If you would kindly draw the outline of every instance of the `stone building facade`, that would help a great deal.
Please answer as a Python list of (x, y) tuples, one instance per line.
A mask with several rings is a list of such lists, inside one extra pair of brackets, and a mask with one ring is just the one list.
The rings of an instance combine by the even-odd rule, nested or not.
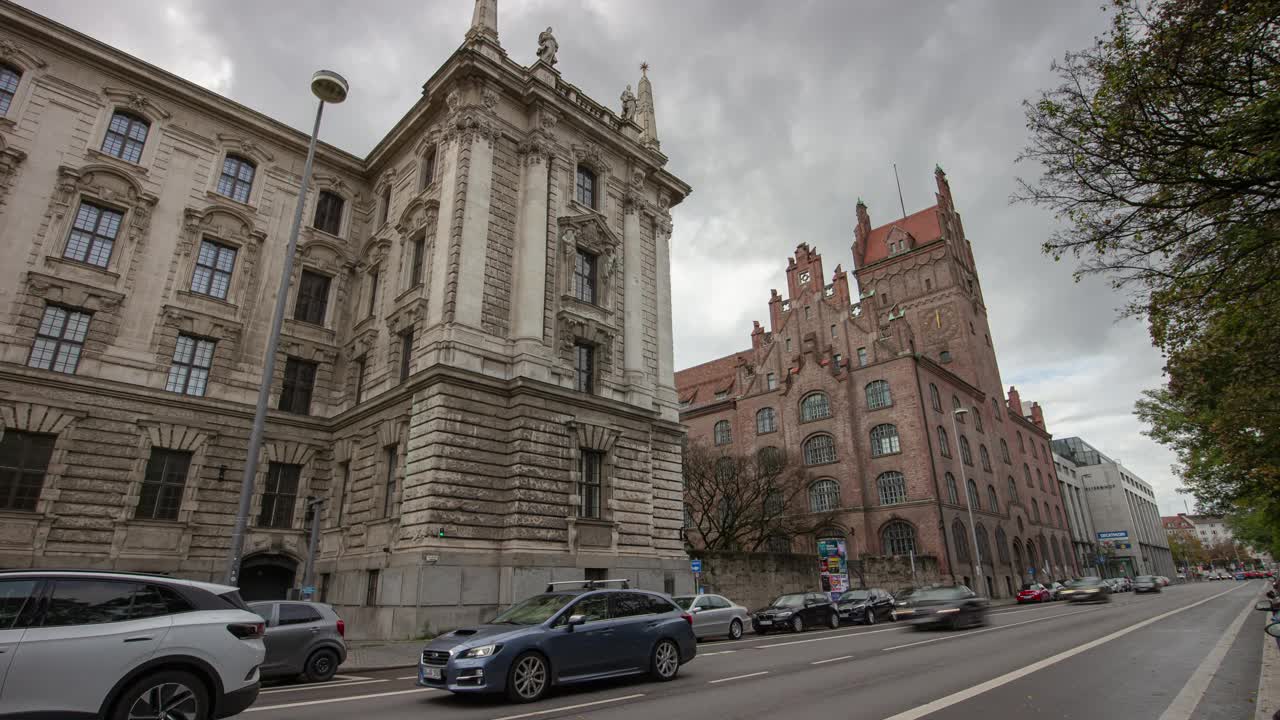
[(161, 572), (208, 580), (222, 577), (288, 228), (297, 201), (305, 208), (245, 551), (242, 587), (247, 596), (277, 595), (298, 584), (306, 550), (305, 497), (322, 497), (318, 595), (341, 608), (354, 637), (405, 637), (474, 620), (555, 580), (618, 574), (654, 590), (688, 590), (690, 579), (680, 529), (680, 428), (673, 374), (669, 265), (671, 210), (691, 189), (664, 168), (649, 78), (621, 113), (595, 102), (559, 75), (554, 40), (542, 41), (536, 62), (526, 67), (512, 60), (498, 40), (496, 0), (477, 0), (470, 29), (458, 50), (426, 81), (421, 99), (363, 159), (321, 143), (311, 191), (298, 199), (306, 135), (9, 2), (0, 6), (0, 567), (73, 566)]
[[(854, 255), (859, 296), (852, 298), (847, 273), (838, 266), (828, 278), (818, 251), (802, 243), (787, 264), (787, 295), (771, 292), (768, 330), (756, 322), (749, 349), (676, 373), (682, 416), (691, 436), (728, 453), (755, 453), (772, 446), (803, 467), (809, 484), (808, 507), (793, 508), (796, 513), (836, 511), (837, 521), (813, 537), (795, 538), (791, 550), (807, 552), (824, 539), (843, 540), (849, 557), (917, 554), (936, 558), (943, 576), (1003, 598), (1031, 579), (1062, 578), (1077, 572), (1049, 448), (1050, 436), (1039, 404), (1025, 409), (1015, 388), (1004, 394), (977, 269), (944, 173), (936, 170), (937, 205), (873, 229), (866, 206), (859, 201)], [(977, 557), (981, 556), (983, 582), (978, 583)], [(952, 424), (956, 407), (969, 410)]]

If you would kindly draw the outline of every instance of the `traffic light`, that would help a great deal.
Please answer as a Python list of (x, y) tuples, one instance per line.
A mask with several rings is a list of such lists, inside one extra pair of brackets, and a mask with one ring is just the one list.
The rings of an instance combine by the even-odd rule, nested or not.
[(438, 529), (437, 536), (440, 540), (445, 538), (445, 531), (443, 527), (439, 527)]

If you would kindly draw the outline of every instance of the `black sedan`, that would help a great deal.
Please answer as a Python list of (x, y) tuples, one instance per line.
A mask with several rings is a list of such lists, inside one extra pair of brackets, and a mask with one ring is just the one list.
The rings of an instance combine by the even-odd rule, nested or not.
[(916, 630), (937, 627), (956, 629), (986, 625), (990, 603), (963, 585), (937, 587), (919, 590), (912, 593), (904, 606), (900, 606), (894, 611), (898, 620), (907, 622)]
[(817, 592), (784, 594), (773, 600), (768, 607), (752, 612), (752, 628), (759, 635), (775, 630), (789, 630), (793, 632), (801, 632), (807, 628), (825, 626), (832, 628), (838, 628), (840, 624), (840, 617), (834, 604), (825, 593)]
[(849, 591), (841, 595), (837, 603), (838, 612), (842, 621), (854, 622), (871, 625), (879, 621), (892, 619), (894, 607), (894, 599), (891, 594), (881, 588), (871, 588)]
[(1097, 577), (1087, 577), (1076, 579), (1068, 583), (1060, 595), (1069, 602), (1109, 602), (1113, 586), (1107, 581)]

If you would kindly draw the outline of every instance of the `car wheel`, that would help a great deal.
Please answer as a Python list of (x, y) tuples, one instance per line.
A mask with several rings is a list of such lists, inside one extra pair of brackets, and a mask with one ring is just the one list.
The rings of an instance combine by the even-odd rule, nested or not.
[(796, 633), (801, 633), (804, 629), (804, 624), (802, 618), (796, 614), (793, 618), (790, 624), (792, 631)]
[(667, 639), (662, 639), (655, 647), (652, 653), (651, 664), (651, 676), (658, 681), (670, 681), (676, 677), (680, 664), (679, 651), (674, 641)]
[(529, 652), (519, 656), (514, 660), (508, 674), (506, 692), (509, 701), (525, 703), (536, 701), (545, 695), (550, 685), (549, 667), (544, 657), (535, 652)]
[(306, 682), (326, 682), (333, 678), (337, 672), (339, 661), (336, 653), (328, 649), (320, 649), (313, 653), (307, 660), (303, 675)]
[(729, 629), (729, 638), (735, 640), (740, 639), (743, 634), (743, 626), (740, 620), (734, 619), (731, 623)]
[(874, 609), (868, 608), (865, 613), (865, 625), (872, 625), (876, 624), (876, 615)]
[(838, 614), (833, 612), (829, 618), (829, 627), (834, 630), (840, 628), (840, 618)]
[(129, 686), (116, 703), (111, 716), (112, 720), (133, 720), (139, 718), (163, 718), (167, 720), (208, 720), (212, 715), (207, 689), (203, 682), (189, 673), (177, 671), (165, 671), (143, 677)]

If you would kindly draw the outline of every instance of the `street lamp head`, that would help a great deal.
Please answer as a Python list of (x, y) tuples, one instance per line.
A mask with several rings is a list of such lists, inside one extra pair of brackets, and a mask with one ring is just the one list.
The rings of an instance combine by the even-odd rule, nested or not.
[(322, 101), (331, 104), (342, 103), (346, 98), (349, 87), (348, 83), (342, 76), (335, 72), (327, 70), (320, 70), (314, 74), (311, 83), (311, 89), (314, 95)]
[(958, 417), (962, 417), (970, 411), (966, 408), (961, 407), (953, 410), (953, 414)]

